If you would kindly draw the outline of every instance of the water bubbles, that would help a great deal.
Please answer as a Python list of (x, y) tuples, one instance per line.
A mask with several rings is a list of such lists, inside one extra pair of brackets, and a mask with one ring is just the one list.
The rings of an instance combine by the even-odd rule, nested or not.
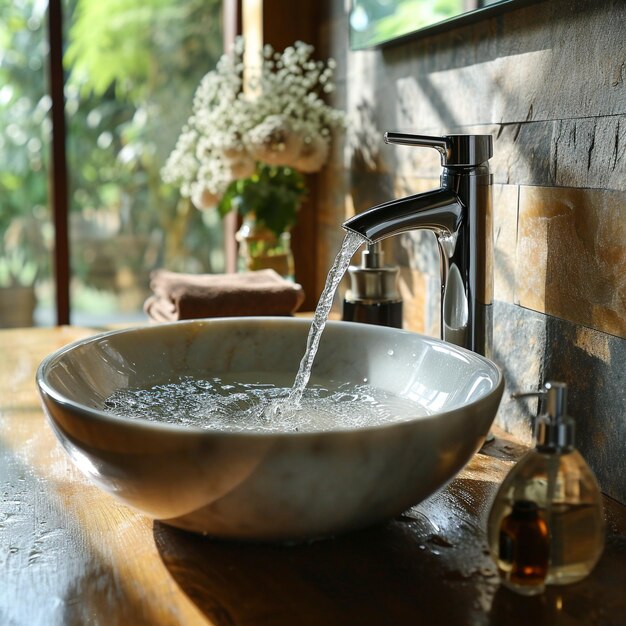
[(412, 401), (365, 384), (335, 383), (324, 381), (309, 386), (304, 392), (299, 404), (288, 402), (290, 377), (286, 375), (269, 382), (259, 373), (239, 373), (236, 379), (217, 378), (197, 380), (189, 377), (144, 389), (119, 390), (104, 401), (104, 409), (112, 414), (129, 419), (138, 419), (229, 432), (307, 432), (354, 428), (391, 423), (426, 415), (427, 411)]
[(264, 411), (263, 416), (267, 419), (279, 419), (284, 414), (286, 406), (285, 403), (279, 400), (277, 400), (270, 403)]
[(389, 356), (393, 356), (394, 354), (394, 350), (392, 349), (388, 349), (387, 351), (387, 355)]

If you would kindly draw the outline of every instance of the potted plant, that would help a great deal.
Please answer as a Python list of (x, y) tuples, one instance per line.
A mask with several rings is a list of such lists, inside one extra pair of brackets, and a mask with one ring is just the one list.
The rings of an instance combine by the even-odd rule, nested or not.
[(319, 171), (327, 161), (333, 131), (344, 126), (345, 118), (342, 112), (329, 106), (322, 98), (333, 90), (332, 76), (335, 64), (332, 58), (325, 62), (312, 60), (313, 46), (298, 41), (280, 54), (267, 45), (260, 51), (258, 64), (244, 64), (244, 39), (238, 38), (231, 54), (222, 56), (215, 69), (202, 79), (194, 97), (192, 113), (162, 171), (164, 181), (178, 185), (182, 196), (187, 197), (202, 211), (216, 207), (222, 217), (233, 210), (243, 217), (243, 224), (237, 235), (243, 267), (250, 269), (272, 266), (285, 276), (293, 273), (288, 233), (296, 222), (298, 209), (307, 190), (304, 174)]
[(0, 257), (0, 328), (20, 327), (33, 325), (33, 317), (36, 304), (36, 298), (34, 285), (37, 274), (37, 265), (35, 261), (28, 259), (22, 251), (16, 249), (3, 253)]
[(13, 327), (32, 326), (34, 312), (37, 302), (35, 284), (40, 277), (48, 275), (50, 262), (52, 231), (51, 225), (43, 218), (33, 215), (13, 217), (0, 240), (0, 328)]

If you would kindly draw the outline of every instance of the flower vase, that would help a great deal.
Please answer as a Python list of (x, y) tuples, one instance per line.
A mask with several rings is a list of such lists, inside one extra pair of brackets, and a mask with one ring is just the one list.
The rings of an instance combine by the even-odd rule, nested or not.
[(278, 236), (272, 231), (259, 223), (253, 218), (247, 216), (236, 234), (236, 239), (238, 243), (238, 271), (255, 271), (263, 269), (272, 269), (288, 280), (294, 280), (294, 260), (291, 248), (291, 236), (289, 232), (283, 232)]

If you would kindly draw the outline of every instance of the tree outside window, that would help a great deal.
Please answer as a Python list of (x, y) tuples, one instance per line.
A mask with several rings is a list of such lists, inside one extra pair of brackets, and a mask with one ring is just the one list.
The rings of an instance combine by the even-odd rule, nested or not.
[[(217, 216), (199, 214), (180, 198), (177, 190), (163, 184), (159, 172), (190, 112), (193, 93), (201, 77), (214, 66), (222, 51), (221, 0), (75, 0), (65, 2), (66, 137), (70, 196), (70, 224), (72, 287), (72, 322), (94, 322), (137, 317), (148, 291), (149, 271), (158, 266), (185, 271), (224, 271), (221, 225)], [(0, 0), (0, 124), (7, 130), (0, 139), (0, 259), (21, 272), (21, 281), (37, 282), (38, 321), (51, 320), (53, 290), (50, 277), (52, 234), (48, 204), (49, 147), (51, 130), (48, 116), (50, 105), (45, 74), (47, 68), (46, 3), (35, 0)]]

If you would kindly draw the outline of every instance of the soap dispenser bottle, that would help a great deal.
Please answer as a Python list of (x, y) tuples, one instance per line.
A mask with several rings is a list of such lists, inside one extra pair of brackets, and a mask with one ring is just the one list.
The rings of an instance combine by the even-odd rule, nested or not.
[(343, 304), (343, 311), (342, 320), (347, 321), (354, 321), (400, 328), (402, 327), (403, 307), (397, 284), (398, 280), (399, 270), (398, 266), (385, 266), (384, 261), (384, 253), (379, 242), (368, 244), (362, 254), (360, 266), (350, 266), (348, 272), (350, 279), (350, 288), (346, 293)]
[(541, 593), (546, 585), (559, 585), (577, 582), (587, 576), (600, 558), (604, 545), (604, 522), (601, 494), (597, 481), (584, 459), (575, 448), (575, 424), (567, 414), (567, 385), (559, 382), (547, 382), (542, 392), (521, 395), (537, 395), (544, 399), (545, 412), (537, 418), (535, 433), (536, 447), (525, 455), (506, 476), (495, 497), (488, 520), (488, 538), (490, 550), (504, 585), (519, 593), (530, 595)]

